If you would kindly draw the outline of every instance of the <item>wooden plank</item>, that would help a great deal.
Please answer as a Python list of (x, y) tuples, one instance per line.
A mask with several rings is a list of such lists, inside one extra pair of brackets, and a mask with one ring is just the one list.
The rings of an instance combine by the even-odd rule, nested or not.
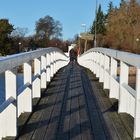
[[(26, 132), (23, 132), (23, 134), (26, 134), (21, 137), (20, 138), (21, 140), (23, 136), (23, 139), (35, 139), (33, 138), (37, 139), (39, 136), (39, 139), (43, 139), (47, 125), (49, 122), (52, 111), (52, 109), (55, 103), (56, 99), (57, 93), (53, 93), (54, 91), (59, 89), (59, 85), (58, 87), (57, 84), (61, 84), (59, 82), (54, 80), (50, 85), (50, 86), (46, 93), (42, 98), (36, 112), (33, 115), (31, 119), (27, 125), (25, 129)], [(56, 83), (56, 87), (53, 87), (53, 85), (55, 85)]]
[(88, 78), (84, 72), (83, 70), (81, 73), (81, 74), (83, 85), (83, 89), (85, 94), (86, 104), (87, 102), (89, 116), (92, 127), (92, 132), (95, 140), (96, 139), (106, 140), (106, 135), (104, 130), (104, 126), (102, 124), (103, 120), (100, 118), (99, 113), (99, 108), (96, 104), (96, 102), (97, 102), (92, 94), (93, 94), (92, 88), (90, 82)]
[(70, 85), (70, 89), (69, 93), (71, 96), (71, 109), (70, 114), (71, 112), (70, 119), (70, 139), (73, 140), (80, 140), (81, 138), (80, 133), (80, 129), (79, 110), (78, 98), (77, 94), (78, 96), (77, 89), (77, 75), (76, 77), (77, 70), (74, 64), (73, 69), (73, 70), (71, 74)]
[[(53, 120), (52, 115), (53, 117), (53, 111), (55, 107), (55, 105), (57, 101), (58, 94), (61, 88), (61, 86), (63, 86), (65, 82), (63, 81), (65, 80), (57, 80), (59, 81), (55, 84), (56, 85), (52, 87), (52, 92), (50, 93), (52, 93), (51, 97), (48, 101), (49, 103), (50, 101), (52, 105), (50, 107), (49, 112), (47, 109), (45, 110), (43, 115), (42, 116), (43, 123), (43, 127), (40, 128), (36, 130), (35, 135), (34, 133), (33, 140), (34, 138), (36, 139), (40, 139), (40, 140), (45, 138), (45, 137), (49, 140), (51, 137), (51, 135), (47, 136), (49, 135), (46, 135), (47, 129), (49, 133), (50, 131), (50, 130), (52, 127), (52, 125), (48, 125), (52, 123), (52, 118)], [(65, 79), (65, 76), (68, 76), (63, 74), (60, 76), (62, 76), (61, 79)], [(54, 99), (53, 95), (54, 96), (55, 94), (55, 101)], [(55, 129), (54, 132), (53, 129), (52, 128), (53, 133), (54, 133)]]
[(71, 72), (72, 67), (70, 67), (70, 70), (68, 75), (69, 75), (67, 78), (66, 85), (64, 93), (65, 93), (64, 95), (62, 108), (61, 109), (61, 113), (59, 121), (58, 130), (57, 128), (57, 133), (56, 135), (58, 140), (60, 139), (61, 140), (69, 140), (69, 130), (70, 114), (70, 109), (71, 101), (69, 97), (69, 89), (70, 81), (70, 77), (72, 70)]
[[(113, 110), (112, 105), (110, 100), (105, 94), (105, 93), (99, 83), (96, 81), (97, 82), (92, 82), (92, 86), (95, 94), (93, 95), (95, 95), (102, 112), (102, 114), (104, 118), (107, 125), (108, 130), (111, 136), (111, 139), (116, 139), (116, 140), (120, 139), (124, 140), (122, 139), (126, 139), (128, 140), (132, 139), (127, 132), (127, 131), (123, 125), (122, 126), (122, 122), (120, 118), (119, 117), (118, 112), (117, 114), (116, 110)], [(91, 78), (91, 75), (90, 76)]]
[(77, 81), (77, 88), (78, 86), (77, 91), (78, 95), (79, 93), (78, 99), (79, 105), (79, 109), (80, 121), (81, 131), (80, 136), (81, 134), (81, 139), (83, 140), (87, 139), (85, 140), (89, 140), (93, 139), (92, 133), (91, 132), (91, 128), (90, 119), (89, 119), (87, 106), (85, 98), (85, 94), (82, 87), (81, 72), (81, 67), (78, 66), (77, 69), (78, 67), (77, 78), (78, 83)]
[(79, 97), (79, 111), (80, 117), (81, 131), (81, 136), (82, 140), (89, 140), (93, 139), (93, 137), (91, 131), (91, 126), (87, 111), (86, 106), (84, 93), (83, 95)]
[(91, 139), (100, 140), (132, 140), (132, 128), (131, 128), (133, 124), (127, 124), (127, 122), (132, 122), (132, 118), (127, 115), (119, 114), (117, 112), (116, 100), (110, 100), (105, 92), (102, 88), (101, 84), (99, 84), (98, 80), (91, 72), (86, 70), (75, 63), (72, 63), (57, 73), (55, 78), (52, 81), (48, 89), (40, 101), (38, 106), (32, 116), (19, 139), (24, 140), (46, 140), (44, 139), (50, 140), (54, 139), (61, 140), (93, 140)]
[[(61, 116), (61, 111), (63, 103), (65, 90), (66, 87), (65, 82), (66, 84), (67, 79), (64, 79), (62, 83), (62, 86), (59, 87), (58, 95), (57, 98), (56, 103), (53, 110), (51, 117), (50, 123), (48, 125), (45, 135), (44, 139), (50, 140), (53, 139), (53, 140), (57, 139), (57, 133), (59, 125), (59, 121)], [(68, 77), (68, 75), (65, 76)], [(64, 84), (65, 86), (63, 86)]]

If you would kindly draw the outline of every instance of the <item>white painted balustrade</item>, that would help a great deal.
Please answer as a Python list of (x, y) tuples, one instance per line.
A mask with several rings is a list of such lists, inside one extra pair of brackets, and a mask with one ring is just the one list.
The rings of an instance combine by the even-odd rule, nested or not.
[[(69, 60), (69, 59), (62, 51), (57, 48), (49, 48), (45, 49), (40, 49), (35, 51), (18, 54), (5, 57), (1, 59), (0, 60), (0, 73), (5, 73), (5, 101), (0, 106), (0, 139), (4, 138), (8, 136), (12, 136), (14, 137), (16, 136), (18, 131), (17, 128), (17, 118), (22, 114), (20, 113), (28, 112), (32, 112), (32, 99), (35, 98), (40, 98), (41, 96), (41, 89), (45, 89), (47, 87), (47, 83), (51, 81), (51, 79), (58, 70), (68, 64)], [(23, 84), (24, 85), (19, 88), (18, 89), (17, 82), (18, 66), (22, 66), (23, 70)]]
[[(134, 130), (133, 135), (134, 139), (140, 137), (140, 55), (124, 52), (111, 49), (99, 48), (94, 48), (89, 50), (83, 54), (78, 58), (78, 62), (83, 66), (89, 69), (99, 78), (99, 82), (102, 82), (103, 84), (104, 89), (109, 89), (109, 97), (118, 99), (118, 113), (122, 113), (122, 112), (130, 114), (134, 119)], [(136, 78), (135, 85), (136, 83), (136, 88), (132, 87), (128, 84), (129, 74), (129, 68), (131, 67), (136, 68)]]

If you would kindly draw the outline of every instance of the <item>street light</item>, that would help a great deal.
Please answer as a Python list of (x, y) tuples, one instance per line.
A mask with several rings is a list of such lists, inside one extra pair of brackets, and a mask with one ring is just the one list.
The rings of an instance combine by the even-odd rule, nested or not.
[(136, 42), (139, 42), (140, 40), (139, 38), (136, 38)]
[(87, 24), (83, 23), (80, 25), (85, 28), (85, 33), (86, 31), (86, 25)]
[(18, 53), (20, 53), (21, 46), (21, 42), (19, 42), (18, 45)]
[(97, 36), (96, 38), (97, 25), (97, 7), (98, 1), (96, 0), (96, 4), (95, 15), (95, 34), (94, 43), (94, 47), (96, 47), (96, 42)]

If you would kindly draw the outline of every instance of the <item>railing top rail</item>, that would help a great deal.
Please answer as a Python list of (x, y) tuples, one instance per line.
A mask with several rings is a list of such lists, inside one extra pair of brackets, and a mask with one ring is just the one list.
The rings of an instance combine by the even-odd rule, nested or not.
[(42, 55), (46, 55), (44, 54), (48, 53), (52, 51), (56, 51), (59, 52), (63, 54), (67, 57), (60, 49), (52, 47), (48, 47), (50, 48), (44, 48), (33, 51), (21, 53), (7, 56), (6, 57), (2, 57), (0, 60), (0, 73), (5, 72), (3, 71), (9, 70), (18, 66), (26, 62), (28, 62), (34, 59), (34, 58), (38, 58)]
[(140, 55), (127, 52), (120, 51), (112, 49), (102, 48), (93, 48), (89, 50), (82, 55), (89, 53), (90, 52), (94, 52), (92, 51), (97, 52), (99, 52), (111, 57), (116, 58), (114, 59), (120, 60), (130, 65), (140, 68)]
[(0, 113), (4, 111), (11, 103), (14, 103), (15, 99), (12, 97), (9, 98), (9, 99), (5, 101), (1, 106), (0, 104)]

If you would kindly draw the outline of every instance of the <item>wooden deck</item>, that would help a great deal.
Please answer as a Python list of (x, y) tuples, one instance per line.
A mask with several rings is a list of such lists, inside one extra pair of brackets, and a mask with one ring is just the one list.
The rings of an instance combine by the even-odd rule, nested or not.
[(43, 94), (41, 99), (36, 107), (34, 112), (25, 126), (24, 126), (20, 135), (17, 139), (20, 140), (132, 140), (133, 126), (133, 119), (129, 116), (125, 114), (117, 114), (117, 100), (110, 100), (107, 95), (107, 91), (105, 92), (102, 88), (102, 86), (91, 72), (83, 68), (76, 64), (70, 64), (59, 71), (54, 78), (48, 88)]

